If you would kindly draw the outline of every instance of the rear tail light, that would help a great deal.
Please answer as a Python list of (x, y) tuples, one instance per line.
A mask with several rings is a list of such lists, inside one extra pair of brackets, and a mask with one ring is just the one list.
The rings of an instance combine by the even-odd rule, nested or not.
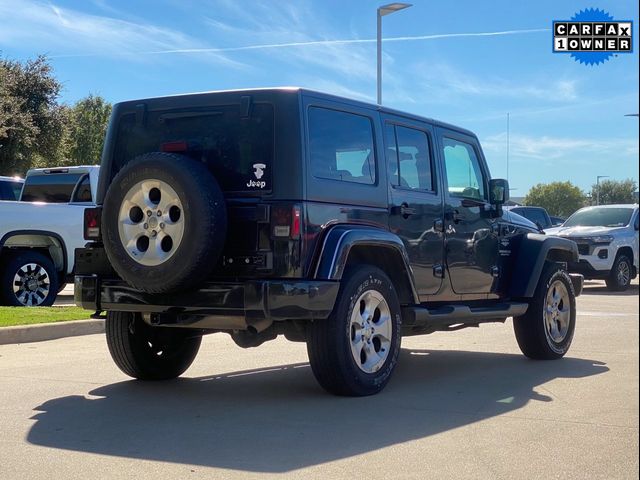
[(289, 205), (285, 206), (273, 206), (271, 209), (271, 233), (274, 238), (285, 238), (296, 239), (300, 237), (301, 231), (301, 209), (299, 205)]
[(160, 148), (162, 152), (172, 153), (179, 152), (184, 152), (188, 151), (188, 143), (185, 141), (174, 141), (172, 142), (166, 142), (161, 144)]
[(101, 218), (102, 208), (87, 208), (84, 212), (84, 240), (99, 240), (101, 235), (100, 229), (101, 223)]

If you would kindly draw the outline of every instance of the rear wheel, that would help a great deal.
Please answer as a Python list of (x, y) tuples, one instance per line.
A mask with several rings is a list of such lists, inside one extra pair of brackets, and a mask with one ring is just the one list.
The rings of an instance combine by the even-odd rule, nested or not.
[(52, 306), (58, 294), (58, 276), (53, 262), (46, 256), (38, 252), (25, 251), (10, 258), (0, 272), (0, 298), (3, 304), (11, 306)]
[(624, 291), (628, 289), (631, 283), (633, 276), (633, 269), (632, 262), (626, 254), (618, 254), (615, 261), (609, 276), (606, 280), (606, 284), (609, 290), (614, 291)]
[(543, 271), (533, 298), (525, 315), (514, 318), (514, 328), (517, 341), (522, 352), (528, 357), (534, 359), (557, 359), (563, 357), (569, 349), (573, 338), (576, 319), (575, 296), (573, 285), (569, 276), (560, 266), (553, 264), (548, 264)]
[(110, 353), (114, 361), (121, 371), (130, 376), (142, 380), (163, 380), (176, 378), (186, 371), (195, 359), (201, 343), (201, 336), (182, 330), (148, 326), (138, 314), (126, 312), (108, 312), (105, 326), (107, 342)]
[(315, 321), (308, 331), (307, 348), (313, 373), (321, 386), (331, 393), (350, 396), (361, 396), (375, 394), (382, 390), (388, 381), (395, 367), (400, 349), (400, 329), (401, 319), (400, 306), (395, 289), (387, 275), (379, 269), (371, 266), (362, 266), (351, 269), (343, 277), (340, 292), (333, 312), (328, 319)]

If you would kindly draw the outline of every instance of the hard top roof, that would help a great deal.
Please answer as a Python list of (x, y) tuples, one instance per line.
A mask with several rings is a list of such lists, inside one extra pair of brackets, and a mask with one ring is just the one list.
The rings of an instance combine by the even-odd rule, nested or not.
[(144, 102), (161, 99), (220, 94), (226, 94), (233, 93), (250, 95), (256, 93), (289, 93), (295, 95), (302, 95), (315, 98), (328, 100), (367, 109), (377, 110), (395, 115), (416, 119), (427, 122), (435, 126), (454, 130), (464, 134), (476, 137), (474, 133), (467, 129), (444, 122), (415, 114), (377, 105), (373, 103), (301, 87), (289, 86), (276, 87), (219, 90), (179, 94), (124, 101), (118, 103), (118, 105)]

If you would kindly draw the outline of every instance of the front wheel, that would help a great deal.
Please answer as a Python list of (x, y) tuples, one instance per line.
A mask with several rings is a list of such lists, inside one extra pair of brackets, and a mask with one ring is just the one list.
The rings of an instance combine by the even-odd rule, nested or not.
[(527, 311), (524, 315), (514, 318), (514, 330), (518, 344), (523, 354), (532, 359), (557, 359), (563, 357), (569, 349), (573, 338), (576, 320), (576, 304), (574, 288), (569, 276), (559, 265), (548, 264), (543, 271), (534, 295)]
[(377, 268), (367, 265), (351, 268), (343, 277), (341, 287), (333, 312), (328, 319), (314, 321), (309, 328), (307, 340), (307, 347), (311, 368), (320, 385), (329, 392), (337, 395), (354, 396), (362, 396), (376, 394), (385, 387), (396, 365), (401, 343), (400, 333), (401, 317), (400, 306), (396, 291), (391, 281), (385, 273)]
[(608, 278), (606, 280), (606, 284), (609, 290), (614, 291), (624, 291), (628, 289), (631, 283), (633, 267), (631, 261), (627, 255), (623, 254), (618, 254)]
[(152, 327), (145, 323), (138, 314), (126, 312), (108, 312), (105, 327), (108, 348), (113, 360), (122, 372), (134, 378), (142, 380), (163, 380), (176, 378), (187, 370), (195, 358), (201, 343), (201, 336), (191, 334), (187, 331), (158, 327)]
[(11, 306), (52, 306), (58, 294), (58, 275), (52, 261), (44, 255), (35, 251), (26, 251), (9, 258), (0, 271), (0, 297), (1, 303)]

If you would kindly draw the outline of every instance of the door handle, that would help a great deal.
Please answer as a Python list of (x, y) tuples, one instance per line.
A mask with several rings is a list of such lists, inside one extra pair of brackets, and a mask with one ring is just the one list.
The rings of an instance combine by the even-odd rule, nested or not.
[(456, 224), (457, 224), (465, 219), (465, 215), (461, 214), (459, 210), (454, 210), (454, 211), (452, 214), (452, 221)]
[(410, 206), (405, 202), (398, 206), (394, 206), (392, 209), (392, 213), (402, 215), (405, 219), (414, 214), (416, 213), (416, 209), (412, 207), (408, 207)]

